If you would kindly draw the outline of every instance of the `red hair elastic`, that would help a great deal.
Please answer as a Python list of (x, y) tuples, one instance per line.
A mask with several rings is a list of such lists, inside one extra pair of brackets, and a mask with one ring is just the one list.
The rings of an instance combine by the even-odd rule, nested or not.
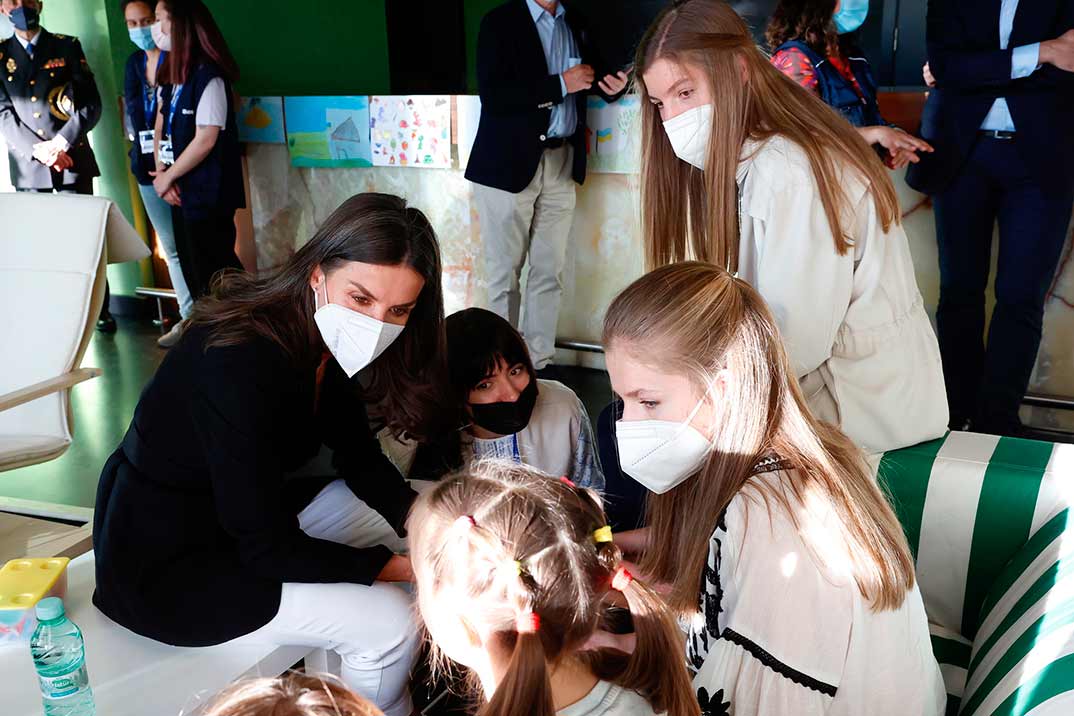
[(540, 619), (537, 613), (531, 611), (519, 614), (516, 619), (516, 631), (520, 634), (536, 633), (539, 629), (540, 625)]
[(621, 566), (616, 572), (612, 580), (612, 588), (621, 592), (625, 590), (634, 579), (630, 572)]
[(559, 481), (568, 486), (576, 489), (576, 484), (572, 482), (569, 478), (565, 476), (560, 476)]

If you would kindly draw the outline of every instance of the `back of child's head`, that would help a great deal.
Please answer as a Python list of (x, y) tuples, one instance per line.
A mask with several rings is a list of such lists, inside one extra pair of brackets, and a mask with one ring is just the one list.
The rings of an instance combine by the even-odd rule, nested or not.
[[(622, 568), (620, 550), (612, 541), (599, 496), (564, 479), (552, 478), (524, 465), (502, 462), (478, 462), (467, 473), (447, 478), (419, 497), (408, 524), (420, 610), (438, 651), (471, 667), (490, 644), (511, 657), (506, 671), (481, 716), (554, 716), (549, 669), (575, 657), (601, 678), (637, 692), (670, 716), (696, 716), (699, 712), (686, 669), (682, 634), (659, 598)], [(629, 605), (636, 635), (636, 646), (632, 655), (610, 649), (582, 651), (585, 644), (607, 621), (611, 589), (621, 590)]]
[(448, 316), (445, 323), (449, 371), (453, 391), (464, 403), (470, 390), (494, 372), (500, 361), (510, 367), (522, 364), (533, 377), (535, 371), (524, 340), (517, 330), (506, 320), (493, 312), (479, 308), (468, 308)]
[(205, 712), (203, 716), (384, 716), (374, 705), (347, 688), (334, 677), (305, 674), (301, 672), (292, 672), (277, 678), (263, 678), (241, 681), (220, 694)]

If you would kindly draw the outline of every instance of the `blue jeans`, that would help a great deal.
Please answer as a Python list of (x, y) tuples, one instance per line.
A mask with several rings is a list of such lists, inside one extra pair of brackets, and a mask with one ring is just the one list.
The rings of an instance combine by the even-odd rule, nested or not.
[[(1030, 173), (1017, 150), (1016, 139), (1003, 140), (980, 137), (960, 173), (945, 191), (934, 198), (941, 280), (937, 327), (953, 428), (970, 419), (974, 431), (1005, 435), (1017, 434), (1020, 428), (1018, 410), (1025, 394), (1041, 340), (1044, 302), (1064, 246), (1074, 199), (1074, 187), (1042, 187)], [(993, 225), (999, 221), (999, 251), (995, 288), (996, 304), (985, 344), (985, 290), (989, 279)]]
[(177, 250), (172, 218), (172, 207), (157, 195), (152, 185), (145, 186), (139, 185), (140, 193), (150, 221), (157, 234), (164, 253), (170, 279), (178, 300), (180, 314), (184, 319), (189, 317), (193, 307), (193, 300), (182, 270)]

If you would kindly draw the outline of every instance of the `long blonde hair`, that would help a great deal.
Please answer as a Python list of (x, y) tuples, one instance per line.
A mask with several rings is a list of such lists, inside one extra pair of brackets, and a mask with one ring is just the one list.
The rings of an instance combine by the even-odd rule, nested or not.
[[(811, 534), (835, 538), (840, 554), (831, 554), (830, 542), (812, 544), (821, 559), (842, 557), (860, 592), (876, 611), (897, 608), (914, 582), (913, 563), (904, 533), (859, 450), (839, 430), (821, 422), (810, 413), (793, 373), (772, 315), (755, 289), (715, 265), (698, 262), (685, 262), (660, 268), (635, 281), (614, 300), (605, 318), (603, 342), (609, 352), (621, 351), (633, 360), (667, 373), (688, 377), (704, 396), (721, 370), (730, 373), (710, 456), (698, 474), (663, 494), (648, 496), (647, 514), (651, 543), (641, 568), (654, 579), (672, 584), (671, 607), (686, 612), (697, 609), (698, 579), (706, 564), (710, 535), (726, 507), (747, 483), (757, 462), (772, 454), (789, 462), (787, 491), (761, 492), (770, 509), (771, 498), (782, 502), (809, 542)], [(836, 527), (808, 524), (810, 506), (818, 506), (835, 517)]]
[(883, 163), (854, 128), (813, 94), (805, 91), (771, 65), (754, 42), (743, 20), (723, 0), (689, 0), (671, 4), (652, 23), (639, 45), (635, 66), (636, 77), (641, 77), (659, 58), (700, 68), (712, 94), (713, 116), (706, 168), (703, 172), (676, 157), (644, 82), (640, 82), (642, 124), (642, 170), (641, 187), (642, 222), (649, 269), (690, 258), (715, 263), (737, 273), (739, 233), (736, 174), (745, 140), (763, 140), (778, 134), (799, 146), (808, 158), (838, 254), (845, 254), (852, 242), (843, 221), (846, 198), (840, 186), (841, 173), (848, 168), (869, 186), (884, 231), (900, 221), (898, 198)]
[[(407, 522), (420, 611), (431, 630), (464, 628), (466, 634), (490, 634), (511, 657), (506, 673), (487, 704), (478, 712), (480, 716), (555, 716), (548, 669), (576, 657), (598, 677), (639, 693), (666, 716), (701, 716), (686, 667), (681, 634), (660, 598), (637, 580), (614, 582), (621, 564), (621, 551), (610, 541), (599, 497), (590, 491), (516, 463), (479, 462), (465, 474), (446, 479), (419, 497)], [(628, 603), (637, 639), (631, 655), (612, 649), (578, 651), (606, 621), (613, 582)], [(519, 618), (535, 614), (540, 621), (536, 632), (518, 628)]]

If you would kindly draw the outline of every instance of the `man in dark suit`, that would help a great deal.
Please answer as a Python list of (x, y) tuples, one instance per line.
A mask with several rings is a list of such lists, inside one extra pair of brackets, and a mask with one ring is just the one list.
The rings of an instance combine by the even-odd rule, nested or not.
[[(478, 132), (465, 175), (474, 185), (475, 199), (480, 217), (489, 289), (489, 308), (519, 327), (520, 309), (523, 321), (521, 328), (537, 371), (548, 368), (553, 356), (567, 244), (575, 203), (575, 185), (584, 182), (586, 161), (585, 96), (597, 75), (593, 67), (604, 70), (587, 41), (586, 28), (556, 0), (510, 0), (484, 16), (478, 37), (477, 66), (482, 109)], [(597, 83), (601, 95), (608, 101), (615, 101), (627, 85), (626, 73), (607, 74)], [(519, 279), (528, 255), (530, 265), (524, 302), (521, 297)]]
[[(934, 197), (941, 280), (937, 322), (953, 430), (971, 426), (977, 432), (1011, 435), (1021, 432), (1018, 410), (1024, 397), (1040, 343), (1044, 302), (1063, 248), (1074, 199), (1074, 0), (986, 0), (979, 2), (932, 0), (928, 3), (926, 79), (935, 78), (922, 118), (922, 136), (935, 147), (906, 177), (911, 186)], [(994, 307), (986, 348), (984, 296), (989, 274), (993, 226), (998, 220), (1000, 236)]]
[[(51, 33), (40, 26), (40, 14), (43, 4), (40, 0), (0, 0), (0, 9), (15, 25), (15, 35), (0, 44), (0, 128), (8, 147), (11, 181), (18, 191), (61, 192), (92, 194), (94, 177), (101, 175), (87, 137), (101, 116), (101, 98), (78, 38)], [(115, 322), (109, 314), (107, 294), (97, 328), (108, 333), (115, 330)]]

